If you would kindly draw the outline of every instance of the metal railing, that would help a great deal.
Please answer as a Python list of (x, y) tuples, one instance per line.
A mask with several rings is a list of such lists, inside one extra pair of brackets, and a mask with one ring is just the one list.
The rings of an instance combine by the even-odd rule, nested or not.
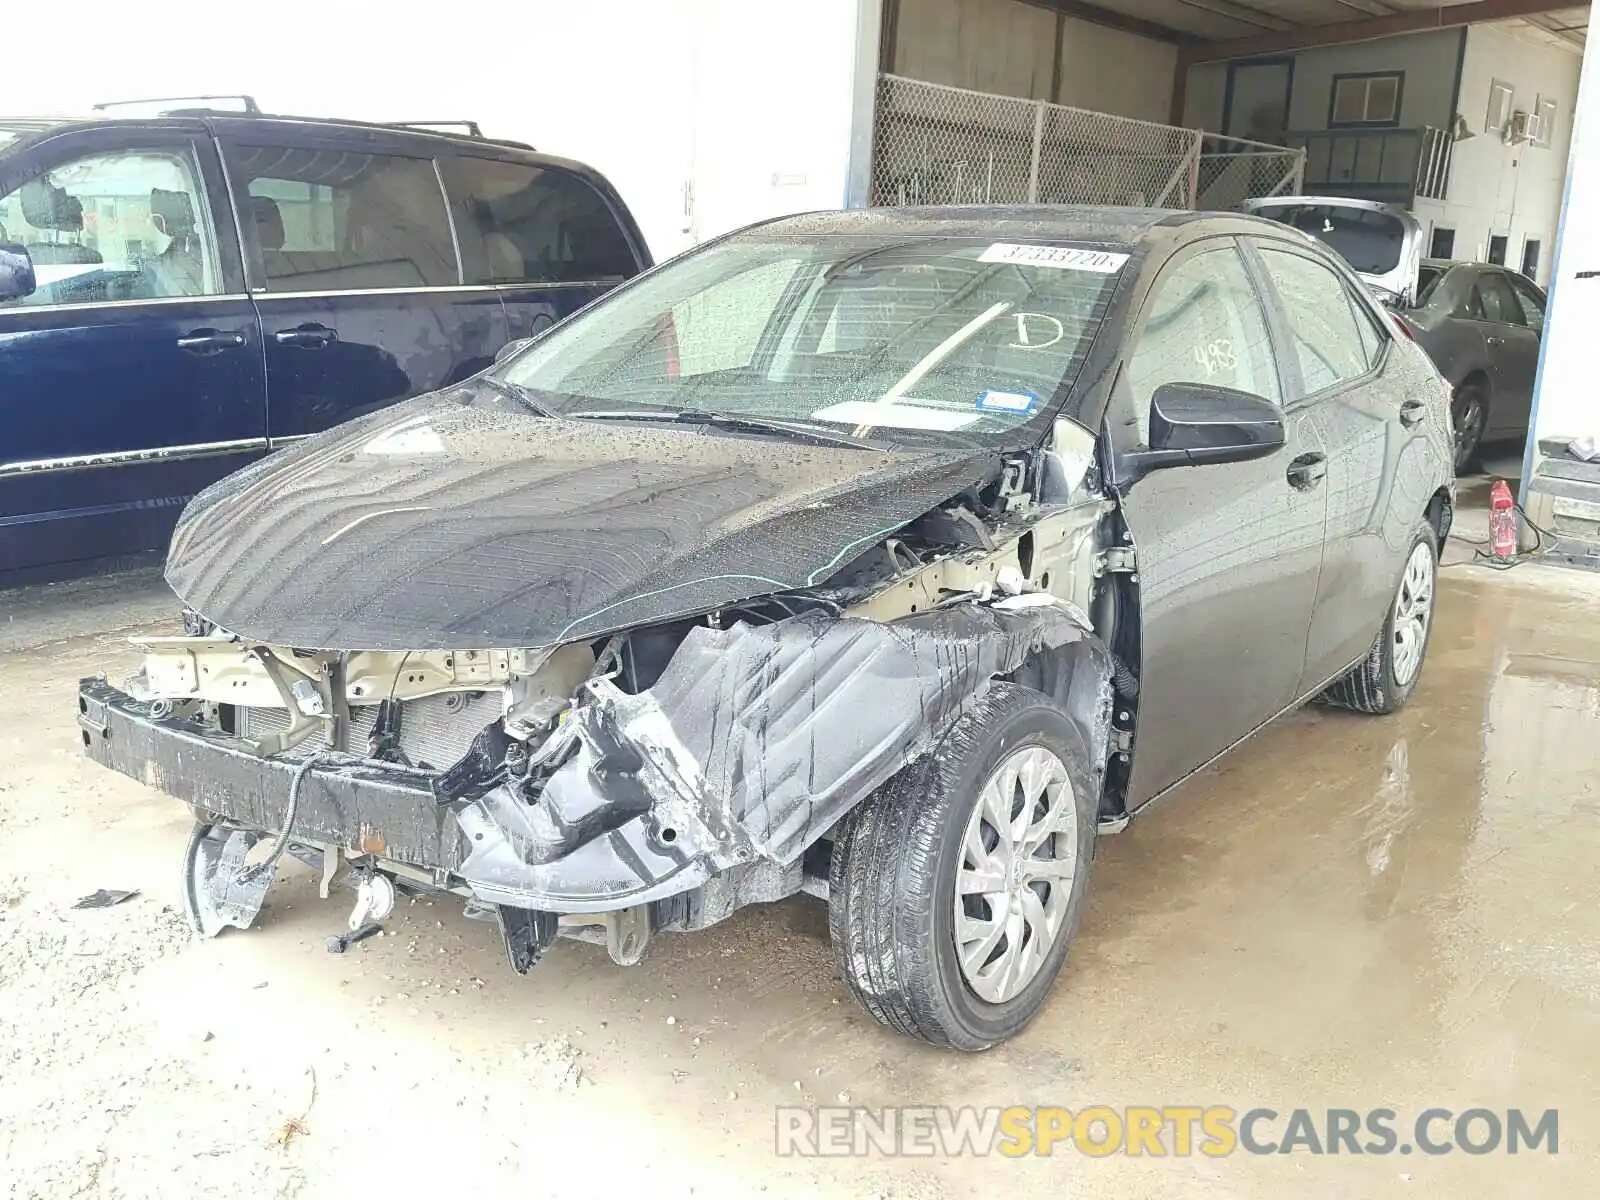
[(882, 74), (879, 79), (874, 135), (872, 199), (876, 205), (1057, 203), (1128, 205), (1175, 208), (1234, 209), (1245, 199), (1298, 191), (1305, 152), (1045, 102), (989, 94)]
[(1408, 207), (1418, 198), (1446, 199), (1454, 141), (1447, 130), (1429, 126), (1411, 128), (1375, 130), (1324, 130), (1289, 133), (1289, 140), (1307, 152), (1305, 180), (1307, 191), (1386, 201)]

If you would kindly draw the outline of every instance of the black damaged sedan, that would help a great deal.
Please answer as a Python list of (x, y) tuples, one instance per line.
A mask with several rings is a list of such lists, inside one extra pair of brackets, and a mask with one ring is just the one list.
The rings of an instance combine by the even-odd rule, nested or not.
[(166, 577), (186, 608), (187, 636), (143, 639), (145, 666), (123, 689), (85, 679), (79, 717), (89, 755), (184, 800), (197, 815), (185, 866), (186, 905), (202, 934), (252, 924), (285, 853), (352, 885), (351, 928), (384, 918), (398, 891), (451, 892), (500, 929), (512, 967), (525, 972), (562, 936), (597, 941), (627, 965), (660, 933), (709, 927), (741, 906), (806, 892), (827, 900), (840, 973), (872, 1016), (906, 1034), (971, 1051), (1010, 1037), (1038, 1011), (1063, 964), (1085, 903), (1095, 841), (1277, 715), (1311, 699), (1372, 713), (1393, 712), (1417, 686), (1431, 627), (1437, 554), (1453, 515), (1449, 391), (1338, 259), (1281, 225), (1248, 217), (1133, 210), (972, 208), (857, 212), (788, 218), (740, 231), (643, 275), (464, 383), (333, 429), (221, 482), (191, 503), (172, 541)]

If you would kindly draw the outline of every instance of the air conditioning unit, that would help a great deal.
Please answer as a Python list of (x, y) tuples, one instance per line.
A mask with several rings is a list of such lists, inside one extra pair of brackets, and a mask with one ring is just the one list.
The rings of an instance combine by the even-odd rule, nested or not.
[(1525, 111), (1513, 111), (1505, 131), (1505, 141), (1511, 144), (1519, 144), (1533, 141), (1538, 137), (1539, 127), (1539, 119), (1536, 114)]

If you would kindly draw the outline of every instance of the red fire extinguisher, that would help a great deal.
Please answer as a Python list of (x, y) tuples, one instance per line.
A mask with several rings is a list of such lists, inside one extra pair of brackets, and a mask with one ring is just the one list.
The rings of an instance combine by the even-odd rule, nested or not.
[(1508, 486), (1504, 480), (1497, 479), (1492, 484), (1490, 494), (1490, 530), (1493, 557), (1501, 561), (1509, 561), (1515, 558), (1517, 549), (1517, 529), (1514, 500)]

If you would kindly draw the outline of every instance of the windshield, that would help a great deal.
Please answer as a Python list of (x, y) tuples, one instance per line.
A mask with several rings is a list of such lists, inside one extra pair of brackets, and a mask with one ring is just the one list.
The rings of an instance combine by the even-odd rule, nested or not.
[(881, 443), (992, 442), (1056, 405), (1067, 394), (1097, 329), (1127, 254), (1092, 248), (945, 238), (825, 237), (799, 238), (755, 234), (694, 252), (620, 289), (597, 309), (557, 328), (502, 368), (501, 378), (535, 393), (538, 404), (575, 418), (598, 413), (704, 412), (832, 426)]
[(1404, 248), (1406, 226), (1400, 219), (1391, 213), (1332, 205), (1307, 205), (1264, 206), (1256, 210), (1261, 215), (1291, 226), (1316, 238), (1338, 253), (1359, 273), (1385, 275), (1399, 266)]

